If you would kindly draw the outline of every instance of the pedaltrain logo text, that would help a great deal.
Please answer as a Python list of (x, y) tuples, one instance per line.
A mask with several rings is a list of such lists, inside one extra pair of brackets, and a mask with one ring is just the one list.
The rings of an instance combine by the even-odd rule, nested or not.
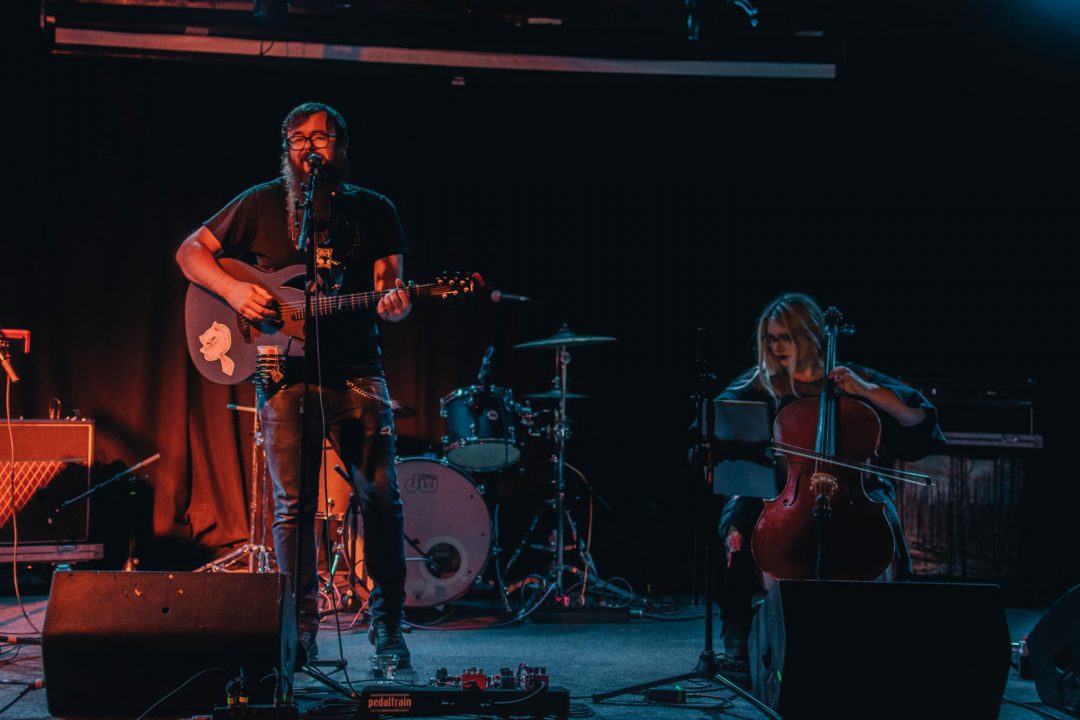
[(403, 713), (408, 712), (412, 707), (412, 698), (410, 695), (401, 693), (395, 693), (391, 694), (382, 694), (372, 695), (368, 698), (367, 709), (371, 711), (390, 713), (398, 712)]

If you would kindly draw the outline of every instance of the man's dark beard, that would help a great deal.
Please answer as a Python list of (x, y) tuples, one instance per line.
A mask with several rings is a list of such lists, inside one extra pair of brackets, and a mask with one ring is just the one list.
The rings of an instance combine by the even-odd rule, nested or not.
[[(289, 151), (285, 150), (281, 155), (280, 172), (286, 187), (286, 215), (290, 235), (295, 240), (299, 232), (304, 195), (303, 186), (306, 179), (306, 174), (290, 162)], [(317, 183), (314, 201), (316, 219), (326, 219), (329, 215), (330, 210), (329, 201), (331, 192), (336, 190), (347, 175), (348, 163), (342, 152), (335, 152), (329, 162), (325, 165)]]

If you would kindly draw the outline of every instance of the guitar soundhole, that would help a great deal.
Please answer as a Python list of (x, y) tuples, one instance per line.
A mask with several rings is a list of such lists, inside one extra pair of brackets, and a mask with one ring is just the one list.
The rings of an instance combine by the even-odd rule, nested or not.
[(255, 325), (256, 329), (265, 334), (272, 334), (278, 332), (285, 324), (279, 319), (272, 319), (259, 322)]
[(284, 326), (284, 322), (278, 318), (256, 322), (253, 322), (242, 316), (237, 315), (238, 329), (245, 343), (249, 344), (253, 342), (252, 334), (265, 335), (271, 335), (276, 333)]

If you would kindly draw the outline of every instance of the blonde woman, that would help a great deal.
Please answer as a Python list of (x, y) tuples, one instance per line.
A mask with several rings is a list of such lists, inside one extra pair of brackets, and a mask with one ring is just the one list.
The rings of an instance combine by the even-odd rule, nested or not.
[[(717, 400), (766, 401), (772, 418), (789, 403), (800, 398), (820, 395), (824, 381), (824, 315), (818, 303), (808, 295), (791, 292), (778, 296), (765, 306), (756, 325), (756, 365), (731, 383)], [(932, 404), (919, 392), (896, 379), (872, 369), (852, 364), (838, 364), (828, 376), (840, 392), (861, 400), (872, 406), (882, 423), (882, 451), (888, 458), (914, 460), (944, 445), (944, 438), (936, 422), (937, 413)], [(725, 569), (719, 601), (726, 654), (737, 664), (745, 663), (753, 596), (761, 590), (761, 575), (750, 553), (750, 537), (763, 505), (761, 499), (735, 496), (727, 500), (721, 515), (720, 533), (725, 545)], [(885, 515), (893, 531), (896, 550), (894, 575), (899, 580), (911, 578), (911, 561), (898, 514), (893, 503), (894, 489), (889, 480), (875, 476), (863, 483), (869, 497), (884, 504)]]

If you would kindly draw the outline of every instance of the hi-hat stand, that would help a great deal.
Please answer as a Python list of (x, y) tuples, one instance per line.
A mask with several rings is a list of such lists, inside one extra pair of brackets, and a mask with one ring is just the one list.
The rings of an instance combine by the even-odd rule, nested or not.
[(253, 413), (253, 439), (251, 465), (251, 485), (249, 507), (249, 535), (248, 542), (224, 556), (196, 569), (195, 572), (225, 572), (234, 571), (243, 560), (247, 559), (247, 571), (253, 573), (268, 573), (272, 571), (272, 549), (266, 544), (268, 532), (266, 520), (268, 513), (268, 503), (267, 472), (264, 463), (259, 463), (259, 457), (262, 446), (262, 435), (257, 408), (230, 403), (227, 408), (234, 411)]

